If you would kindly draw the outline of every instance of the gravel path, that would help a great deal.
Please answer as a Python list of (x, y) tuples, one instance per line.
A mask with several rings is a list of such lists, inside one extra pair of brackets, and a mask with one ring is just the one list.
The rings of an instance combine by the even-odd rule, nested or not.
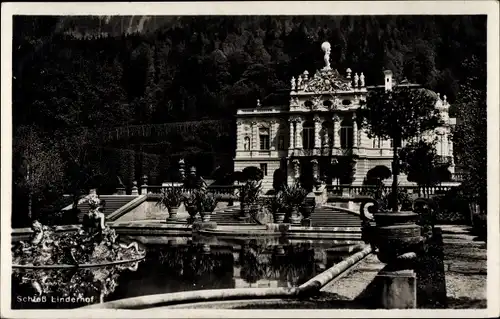
[[(445, 271), (446, 285), (449, 308), (486, 308), (487, 289), (486, 260), (487, 252), (484, 244), (476, 242), (465, 242), (448, 241), (445, 237), (445, 244), (444, 248), (445, 258), (444, 262), (445, 266)], [(335, 294), (342, 298), (353, 299), (360, 294), (375, 277), (378, 271), (382, 269), (384, 264), (380, 263), (375, 255), (371, 254), (357, 265), (346, 275), (326, 285), (321, 291)]]

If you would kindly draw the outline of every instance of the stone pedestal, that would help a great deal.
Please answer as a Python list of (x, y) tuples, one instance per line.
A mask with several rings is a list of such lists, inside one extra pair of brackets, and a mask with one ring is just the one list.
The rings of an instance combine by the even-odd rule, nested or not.
[(328, 197), (326, 189), (326, 185), (321, 185), (321, 186), (313, 191), (315, 199), (316, 205), (316, 207), (320, 207), (327, 203)]
[(199, 230), (208, 229), (216, 229), (217, 227), (217, 223), (212, 221), (205, 222), (201, 221), (195, 221), (192, 226), (193, 233)]
[(289, 219), (290, 224), (295, 225), (300, 225), (301, 220), (301, 216), (300, 216), (298, 211), (296, 210), (291, 212)]
[(387, 266), (377, 275), (375, 279), (378, 283), (379, 291), (379, 300), (378, 307), (386, 309), (412, 309), (417, 307), (417, 292), (416, 273), (412, 270), (386, 270)]
[(312, 223), (310, 218), (303, 218), (300, 222), (301, 226), (308, 227), (312, 227)]

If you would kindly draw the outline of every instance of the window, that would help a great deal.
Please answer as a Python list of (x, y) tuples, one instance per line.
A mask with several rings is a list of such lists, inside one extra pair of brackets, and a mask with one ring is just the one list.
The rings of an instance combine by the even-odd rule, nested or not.
[(373, 138), (373, 148), (381, 148), (381, 138)]
[(352, 121), (350, 120), (345, 120), (341, 122), (341, 132), (340, 136), (341, 148), (347, 149), (353, 147), (353, 130)]
[(285, 137), (283, 135), (279, 135), (278, 140), (278, 149), (281, 150), (285, 150)]
[(314, 127), (312, 123), (308, 122), (304, 124), (303, 129), (303, 148), (306, 149), (313, 149), (314, 147), (314, 138), (315, 140), (314, 131)]
[(267, 168), (267, 163), (261, 163), (260, 166), (261, 171), (262, 171), (264, 176), (267, 176), (268, 175)]
[(250, 149), (250, 139), (247, 135), (244, 139), (244, 149), (245, 151), (249, 151)]
[(270, 146), (269, 133), (269, 129), (265, 128), (260, 128), (259, 130), (260, 146), (260, 150), (269, 150)]

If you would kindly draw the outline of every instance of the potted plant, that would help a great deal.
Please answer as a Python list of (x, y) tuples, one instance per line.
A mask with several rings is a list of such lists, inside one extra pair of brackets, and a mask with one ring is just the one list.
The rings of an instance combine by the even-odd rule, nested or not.
[(261, 181), (251, 180), (248, 182), (249, 186), (249, 191), (247, 199), (249, 206), (249, 210), (252, 215), (253, 212), (253, 214), (257, 213), (260, 207), (258, 200), (261, 192), (262, 186), (260, 185), (262, 185)]
[(188, 213), (190, 217), (188, 219), (188, 223), (192, 223), (195, 219), (198, 212), (197, 199), (199, 195), (199, 191), (193, 191), (185, 194), (183, 200), (186, 210)]
[(211, 215), (215, 209), (217, 205), (218, 201), (217, 197), (212, 193), (208, 193), (200, 192), (198, 198), (198, 208), (202, 221), (205, 222), (209, 221)]
[(249, 217), (251, 211), (253, 212), (258, 211), (259, 207), (258, 202), (258, 197), (260, 193), (261, 189), (261, 182), (253, 180), (248, 180), (243, 186), (240, 191), (240, 200), (241, 210), (244, 217)]
[(274, 217), (274, 221), (277, 223), (283, 223), (284, 221), (287, 210), (287, 203), (284, 196), (283, 191), (280, 191), (268, 201), (267, 204), (268, 209), (271, 211)]
[[(410, 210), (412, 205), (412, 202), (410, 197), (408, 193), (400, 188), (398, 187), (395, 200), (397, 200), (398, 210), (398, 211), (405, 210)], [(387, 193), (381, 195), (380, 201), (380, 205), (382, 209), (384, 209), (389, 210), (392, 206), (392, 204), (394, 199), (393, 192), (385, 192)]]
[(283, 191), (284, 197), (289, 206), (290, 210), (289, 212), (290, 214), (289, 218), (292, 223), (299, 223), (299, 214), (298, 216), (299, 207), (303, 204), (308, 193), (298, 182), (290, 186), (286, 186)]
[(183, 201), (184, 195), (180, 187), (168, 187), (170, 188), (165, 188), (161, 190), (160, 198), (157, 204), (164, 207), (168, 209), (169, 215), (169, 219), (173, 219), (176, 217), (177, 213), (179, 207)]

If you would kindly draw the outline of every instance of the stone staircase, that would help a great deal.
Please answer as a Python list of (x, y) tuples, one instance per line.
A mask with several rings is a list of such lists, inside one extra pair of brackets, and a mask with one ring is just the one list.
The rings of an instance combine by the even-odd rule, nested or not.
[[(355, 214), (331, 207), (323, 207), (321, 208), (316, 208), (314, 213), (311, 215), (312, 227), (361, 227), (361, 219)], [(215, 222), (219, 225), (240, 224), (244, 223), (238, 218), (239, 208), (238, 206), (232, 206), (216, 212), (216, 214), (211, 215), (211, 221)], [(251, 222), (251, 224), (256, 224), (255, 222)]]
[[(225, 208), (216, 212), (216, 213), (211, 215), (211, 221), (213, 221), (217, 223), (217, 225), (221, 225), (242, 224), (248, 224), (241, 221), (243, 220), (238, 219), (239, 211), (240, 210), (239, 206), (232, 206)], [(252, 221), (251, 224), (258, 224), (254, 221)]]
[(319, 208), (316, 208), (311, 217), (312, 226), (315, 227), (361, 227), (361, 220), (359, 216), (353, 213), (350, 213), (343, 210), (332, 207), (323, 207)]
[[(138, 195), (100, 195), (99, 198), (105, 201), (105, 208), (103, 213), (107, 216), (128, 203), (138, 197)], [(89, 206), (85, 201), (77, 205), (81, 212), (78, 216), (78, 220), (81, 222), (84, 214), (86, 214), (89, 210)]]

